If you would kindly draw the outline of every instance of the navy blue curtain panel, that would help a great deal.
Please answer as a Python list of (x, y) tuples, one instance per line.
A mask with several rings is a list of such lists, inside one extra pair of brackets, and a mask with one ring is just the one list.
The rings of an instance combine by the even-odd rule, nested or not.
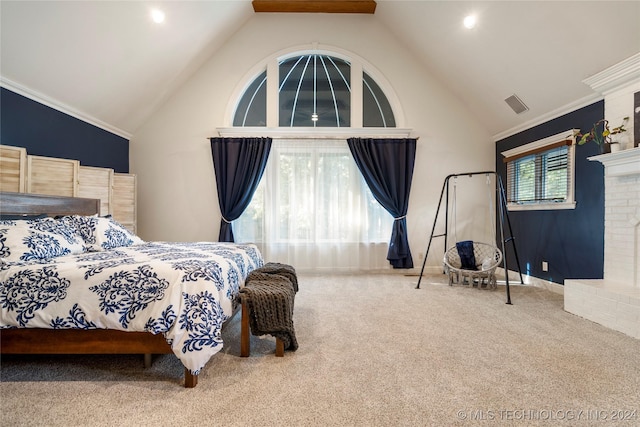
[(408, 241), (406, 218), (410, 191), (415, 160), (416, 144), (417, 139), (381, 139), (351, 138), (347, 141), (353, 157), (366, 182), (377, 201), (394, 217), (394, 221), (387, 258), (394, 268), (413, 268), (413, 262)]
[(272, 142), (272, 138), (226, 138), (216, 137), (210, 139), (217, 186), (219, 204), (222, 216), (219, 237), (219, 242), (234, 242), (233, 230), (231, 222), (238, 218), (248, 206), (259, 183), (267, 162)]

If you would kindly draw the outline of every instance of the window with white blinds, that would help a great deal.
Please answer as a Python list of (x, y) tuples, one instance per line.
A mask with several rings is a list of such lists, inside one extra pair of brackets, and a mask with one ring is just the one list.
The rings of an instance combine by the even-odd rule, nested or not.
[(506, 164), (507, 178), (507, 205), (509, 210), (548, 209), (571, 209), (575, 208), (574, 191), (574, 144), (573, 129), (502, 153)]

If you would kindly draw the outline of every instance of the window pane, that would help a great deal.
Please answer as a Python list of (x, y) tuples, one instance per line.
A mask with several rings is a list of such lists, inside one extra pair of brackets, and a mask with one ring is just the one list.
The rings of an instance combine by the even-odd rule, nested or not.
[(324, 55), (304, 55), (298, 57), (290, 58), (280, 63), (279, 71), (279, 107), (280, 127), (350, 127), (350, 64), (344, 60)]
[(278, 229), (277, 240), (305, 241), (310, 239), (313, 235), (313, 229), (312, 214), (314, 210), (313, 189), (313, 182), (311, 176), (311, 167), (312, 159), (309, 153), (283, 153), (278, 156), (279, 160), (279, 172), (276, 176), (278, 192), (276, 196), (277, 205), (275, 209), (277, 213)]
[(266, 126), (266, 69), (261, 75), (256, 78), (247, 89), (240, 100), (236, 109), (233, 122), (233, 126)]
[(363, 73), (363, 127), (396, 127), (393, 112), (387, 98), (384, 94), (379, 86), (367, 73)]
[(353, 192), (348, 189), (358, 185), (357, 177), (353, 176), (352, 160), (349, 153), (343, 152), (341, 153), (320, 153), (318, 158), (316, 198), (317, 202), (316, 217), (317, 231), (316, 238), (319, 242), (323, 240), (338, 241), (356, 241), (357, 236), (354, 232), (358, 232), (357, 225), (358, 219), (342, 214), (353, 210)]
[(543, 198), (547, 200), (565, 200), (567, 195), (567, 186), (568, 168), (567, 163), (568, 151), (567, 147), (562, 147), (549, 152), (544, 155), (546, 168), (546, 173), (544, 176), (544, 182), (545, 182)]
[(515, 170), (516, 180), (515, 195), (514, 199), (520, 202), (535, 200), (535, 156), (529, 156), (524, 158), (523, 158), (516, 161)]

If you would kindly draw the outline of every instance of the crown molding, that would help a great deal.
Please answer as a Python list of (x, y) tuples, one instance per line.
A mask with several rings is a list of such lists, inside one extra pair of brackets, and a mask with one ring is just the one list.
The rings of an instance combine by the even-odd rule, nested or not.
[(19, 84), (4, 77), (0, 76), (0, 86), (34, 101), (49, 107), (80, 120), (109, 132), (126, 139), (130, 141), (132, 134), (86, 114), (74, 109), (69, 106)]
[(594, 94), (585, 97), (539, 116), (531, 120), (497, 134), (493, 135), (493, 141), (496, 142), (549, 121), (587, 106), (599, 101), (603, 99), (603, 96), (599, 94)]
[(594, 75), (583, 80), (583, 82), (592, 88), (596, 93), (571, 103), (517, 126), (494, 135), (493, 140), (495, 142), (508, 137), (576, 110), (604, 99), (605, 95), (626, 85), (640, 80), (640, 52)]
[(587, 84), (594, 90), (605, 95), (610, 92), (618, 89), (632, 82), (640, 80), (640, 52), (596, 74), (583, 80), (583, 83)]

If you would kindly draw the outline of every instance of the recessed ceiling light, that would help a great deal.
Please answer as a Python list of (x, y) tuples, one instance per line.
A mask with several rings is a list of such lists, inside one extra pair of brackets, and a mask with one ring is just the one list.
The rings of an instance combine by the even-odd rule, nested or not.
[(153, 21), (159, 24), (165, 21), (165, 13), (161, 10), (157, 9), (153, 9), (151, 12), (151, 17)]
[(475, 27), (477, 20), (475, 15), (469, 15), (465, 17), (463, 23), (466, 28), (471, 29)]

